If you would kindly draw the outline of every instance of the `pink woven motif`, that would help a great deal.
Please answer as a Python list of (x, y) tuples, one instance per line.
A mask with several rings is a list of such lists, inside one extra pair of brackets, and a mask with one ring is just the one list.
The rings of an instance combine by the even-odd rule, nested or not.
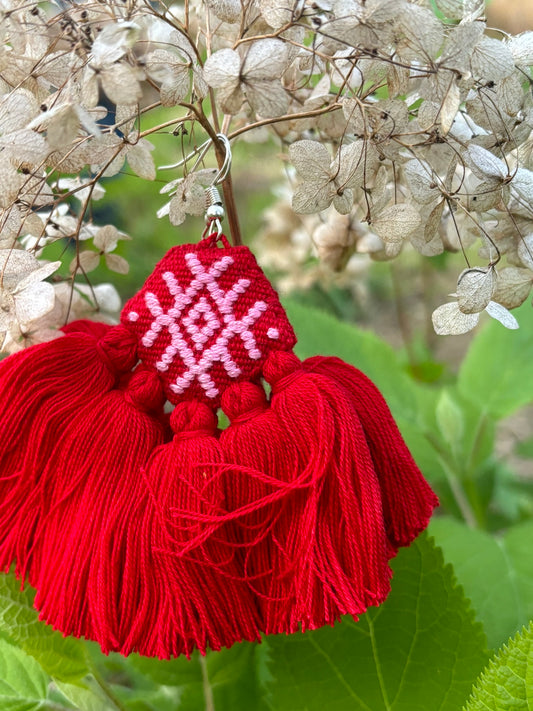
[(165, 386), (168, 399), (174, 403), (187, 399), (199, 399), (217, 408), (222, 392), (231, 382), (244, 379), (249, 380), (259, 375), (268, 353), (273, 350), (291, 350), (297, 340), (276, 293), (262, 272), (249, 249), (245, 246), (217, 248), (210, 238), (196, 245), (185, 245), (172, 248), (158, 265), (140, 292), (127, 302), (122, 312), (122, 322), (139, 337), (139, 354), (142, 361), (157, 370)]

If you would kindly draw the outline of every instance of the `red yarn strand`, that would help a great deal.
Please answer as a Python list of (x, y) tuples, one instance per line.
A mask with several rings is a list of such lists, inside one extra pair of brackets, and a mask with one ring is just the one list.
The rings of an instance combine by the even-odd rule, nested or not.
[(28, 515), (29, 496), (34, 503), (48, 495), (42, 490), (42, 474), (60, 437), (80, 408), (97, 400), (101, 395), (114, 387), (119, 373), (129, 371), (136, 362), (135, 340), (121, 325), (108, 331), (100, 342), (87, 333), (73, 332), (50, 342), (34, 346), (11, 356), (0, 363), (0, 427), (3, 437), (3, 445), (0, 452), (0, 569), (7, 570), (16, 556), (19, 572), (25, 568), (25, 552), (33, 533), (34, 517)]
[[(37, 589), (35, 604), (43, 619), (64, 633), (98, 641), (105, 652), (121, 647), (120, 636), (129, 626), (136, 607), (124, 608), (119, 606), (124, 586), (128, 586), (131, 579), (122, 565), (124, 550), (131, 542), (126, 541), (109, 549), (101, 544), (102, 527), (122, 518), (129, 500), (136, 495), (141, 470), (154, 448), (162, 443), (164, 430), (158, 412), (163, 402), (161, 387), (154, 373), (138, 369), (122, 389), (111, 391), (79, 411), (72, 421), (62, 441), (58, 443), (42, 476), (47, 482), (47, 500), (41, 506), (46, 509), (35, 530), (33, 543), (27, 564), (30, 583)], [(114, 614), (106, 616), (101, 614), (102, 597), (112, 609)]]
[(362, 424), (368, 443), (382, 492), (383, 505), (388, 537), (393, 547), (407, 546), (427, 526), (433, 510), (438, 504), (438, 500), (423, 476), (410, 453), (383, 397), (377, 387), (359, 370), (335, 357), (316, 356), (303, 362), (305, 370), (329, 378), (343, 389)]
[[(197, 648), (204, 654), (208, 648), (217, 650), (243, 640), (259, 639), (259, 618), (256, 604), (243, 579), (240, 551), (229, 537), (224, 538), (212, 527), (206, 535), (197, 514), (224, 522), (225, 500), (221, 477), (215, 472), (222, 466), (222, 452), (216, 436), (216, 419), (212, 411), (204, 404), (192, 401), (177, 405), (170, 419), (174, 434), (173, 440), (157, 449), (146, 466), (144, 473), (146, 492), (142, 509), (142, 528), (139, 537), (141, 551), (132, 551), (142, 561), (139, 573), (144, 596), (139, 606), (139, 618), (120, 651), (127, 653), (133, 649), (147, 655), (167, 658), (183, 653), (189, 656)], [(226, 526), (225, 535), (231, 530), (231, 526)]]
[[(389, 590), (390, 570), (387, 563), (390, 553), (385, 534), (379, 487), (363, 432), (359, 422), (338, 388), (320, 376), (306, 375), (294, 355), (279, 352), (270, 355), (265, 368), (265, 376), (273, 386), (272, 406), (268, 410), (250, 384), (240, 384), (228, 389), (222, 404), (233, 423), (222, 433), (221, 442), (228, 458), (262, 471), (286, 484), (277, 492), (270, 493), (258, 476), (232, 487), (232, 506), (242, 513), (248, 495), (250, 517), (243, 522), (250, 531), (249, 570), (262, 602), (264, 630), (268, 633), (289, 632), (332, 624), (343, 614), (359, 615), (370, 605), (383, 601)], [(247, 407), (253, 415), (244, 420)], [(262, 525), (267, 535), (258, 536)]]

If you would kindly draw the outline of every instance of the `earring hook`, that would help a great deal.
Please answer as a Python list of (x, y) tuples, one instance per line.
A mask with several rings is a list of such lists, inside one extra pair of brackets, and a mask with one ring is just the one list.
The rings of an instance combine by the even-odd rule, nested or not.
[(225, 212), (220, 194), (217, 185), (220, 185), (228, 176), (231, 168), (232, 158), (231, 148), (229, 140), (225, 134), (219, 133), (217, 137), (223, 145), (225, 153), (223, 163), (221, 167), (210, 186), (206, 188), (205, 192), (206, 198), (206, 212), (205, 216), (206, 226), (202, 238), (211, 234), (215, 227), (217, 239), (222, 236), (222, 229), (221, 222), (225, 215)]
[[(194, 156), (198, 157), (192, 169), (193, 172), (205, 157), (209, 148), (214, 140), (210, 138), (192, 151), (184, 158), (177, 162), (172, 164), (163, 165), (158, 167), (159, 170), (166, 170), (175, 169), (187, 164)], [(214, 186), (218, 185), (225, 180), (231, 170), (232, 160), (232, 154), (230, 142), (225, 134), (219, 133), (215, 135), (223, 145), (225, 153), (223, 164), (214, 179), (212, 185)]]
[(204, 158), (213, 140), (209, 139), (192, 151), (185, 157), (176, 163), (164, 165), (158, 167), (159, 170), (168, 170), (175, 169), (187, 164), (194, 156), (199, 155), (192, 169), (193, 172), (195, 169)]
[[(222, 165), (215, 176), (211, 184), (205, 189), (206, 207), (205, 219), (206, 225), (202, 238), (213, 233), (213, 227), (216, 232), (217, 240), (222, 234), (222, 229), (221, 222), (225, 215), (225, 212), (220, 194), (217, 188), (228, 176), (230, 172), (232, 163), (232, 154), (230, 142), (227, 136), (222, 133), (217, 133), (216, 137), (224, 147), (224, 159)], [(192, 169), (193, 172), (205, 157), (209, 148), (214, 143), (213, 139), (209, 138), (180, 161), (174, 164), (160, 166), (159, 170), (165, 170), (177, 168), (187, 164), (193, 157), (197, 156), (196, 160)]]
[(221, 184), (227, 177), (231, 169), (232, 161), (232, 154), (230, 142), (227, 136), (221, 132), (215, 135), (220, 141), (223, 144), (225, 152), (223, 164), (214, 179), (212, 185), (215, 186)]

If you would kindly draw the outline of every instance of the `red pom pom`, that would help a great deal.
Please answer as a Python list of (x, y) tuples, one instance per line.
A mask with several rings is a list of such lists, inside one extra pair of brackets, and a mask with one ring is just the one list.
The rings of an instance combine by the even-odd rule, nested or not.
[(87, 319), (78, 319), (62, 326), (61, 331), (65, 334), (76, 333), (85, 333), (92, 336), (98, 340), (102, 338), (113, 326), (110, 325), (103, 322), (98, 322)]

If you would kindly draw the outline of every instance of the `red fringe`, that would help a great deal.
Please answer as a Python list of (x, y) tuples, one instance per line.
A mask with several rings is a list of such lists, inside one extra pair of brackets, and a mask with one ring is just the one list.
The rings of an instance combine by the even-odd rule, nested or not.
[[(225, 476), (227, 507), (233, 513), (237, 534), (246, 552), (244, 572), (249, 585), (259, 602), (262, 615), (262, 630), (267, 633), (284, 630), (291, 622), (280, 623), (279, 606), (294, 604), (294, 596), (288, 585), (295, 564), (277, 538), (277, 524), (291, 505), (291, 499), (297, 496), (299, 484), (307, 488), (305, 465), (291, 438), (282, 427), (276, 415), (269, 407), (263, 387), (243, 381), (230, 386), (222, 396), (222, 407), (232, 424), (221, 432), (220, 440), (226, 459), (236, 465)], [(295, 484), (292, 488), (285, 484)]]
[(293, 353), (271, 351), (264, 366), (264, 377), (273, 390), (269, 404), (262, 386), (248, 382), (233, 383), (223, 394), (222, 405), (232, 424), (218, 436), (216, 417), (207, 405), (191, 401), (180, 403), (169, 417), (163, 413), (164, 394), (156, 371), (141, 365), (131, 374), (137, 361), (135, 336), (125, 327), (79, 321), (65, 326), (62, 338), (24, 350), (0, 362), (0, 430), (4, 438), (0, 454), (0, 569), (7, 570), (15, 560), (17, 575), (37, 588), (35, 603), (42, 618), (66, 634), (97, 640), (104, 652), (138, 653), (163, 658), (230, 646), (237, 641), (260, 639), (260, 633), (287, 633), (333, 624), (342, 614), (357, 616), (388, 597), (391, 573), (388, 562), (400, 546), (407, 545), (426, 527), (438, 500), (414, 462), (379, 390), (363, 373), (337, 358), (317, 356), (301, 363)]
[(303, 365), (306, 370), (328, 378), (341, 386), (363, 426), (381, 488), (385, 520), (389, 539), (395, 548), (409, 545), (427, 526), (433, 510), (438, 504), (438, 500), (423, 476), (410, 453), (383, 397), (377, 387), (360, 371), (336, 357), (315, 356), (304, 361)]
[[(138, 491), (141, 469), (154, 449), (163, 442), (162, 408), (164, 400), (161, 384), (155, 373), (140, 367), (123, 384), (120, 389), (112, 390), (80, 409), (72, 419), (63, 440), (58, 443), (43, 473), (45, 500), (40, 497), (40, 517), (35, 528), (33, 545), (27, 563), (30, 583), (37, 589), (35, 603), (41, 618), (65, 634), (96, 640), (106, 652), (121, 647), (122, 638), (128, 631), (137, 611), (122, 604), (123, 589), (131, 584), (132, 577), (122, 561), (127, 557), (128, 546), (137, 544), (134, 538), (109, 547), (102, 542), (102, 526), (123, 525), (125, 515)], [(115, 615), (106, 617), (101, 614), (102, 600), (113, 608)]]
[(3, 445), (0, 451), (0, 569), (8, 570), (14, 559), (18, 558), (17, 569), (22, 576), (26, 566), (26, 553), (37, 520), (33, 514), (27, 518), (29, 499), (35, 502), (48, 495), (42, 489), (42, 472), (47, 466), (53, 451), (72, 419), (80, 409), (93, 403), (115, 386), (118, 374), (131, 370), (137, 359), (134, 337), (121, 325), (107, 331), (100, 341), (84, 332), (72, 332), (58, 339), (31, 347), (9, 357), (0, 363), (0, 430), (3, 436)]
[[(243, 578), (240, 548), (232, 541), (231, 526), (227, 521), (226, 506), (220, 471), (223, 467), (220, 444), (215, 436), (217, 423), (214, 413), (204, 404), (197, 402), (185, 402), (175, 407), (170, 419), (174, 435), (173, 441), (157, 449), (146, 466), (145, 479), (149, 494), (135, 509), (135, 515), (130, 519), (129, 528), (138, 529), (139, 550), (132, 548), (128, 554), (129, 569), (137, 567), (139, 598), (131, 597), (131, 590), (123, 593), (125, 607), (137, 609), (137, 617), (119, 651), (126, 654), (135, 649), (145, 655), (166, 658), (184, 653), (189, 657), (196, 647), (204, 655), (208, 647), (217, 650), (239, 641), (259, 639), (259, 615), (256, 604)], [(116, 541), (116, 532), (107, 527), (106, 538)], [(208, 526), (207, 519), (218, 522)], [(130, 534), (126, 528), (123, 533), (127, 538)], [(220, 527), (225, 522), (223, 535)]]
[[(380, 604), (389, 593), (391, 576), (388, 560), (392, 553), (385, 533), (379, 486), (362, 427), (342, 390), (325, 377), (303, 371), (299, 361), (293, 354), (278, 352), (270, 354), (265, 367), (265, 378), (272, 385), (273, 393), (270, 410), (266, 410), (259, 395), (252, 396), (249, 383), (233, 386), (234, 399), (241, 399), (243, 410), (228, 405), (228, 394), (222, 402), (233, 422), (220, 438), (228, 459), (256, 471), (250, 479), (232, 487), (236, 514), (255, 513), (259, 527), (252, 535), (249, 569), (263, 601), (264, 632), (271, 633), (311, 629), (333, 623), (343, 614), (360, 615), (368, 606)], [(283, 484), (275, 491), (272, 484), (276, 479)], [(251, 514), (244, 522), (253, 530)], [(252, 416), (244, 421), (246, 407)], [(265, 522), (265, 506), (270, 510)], [(261, 479), (257, 470), (267, 475)]]

